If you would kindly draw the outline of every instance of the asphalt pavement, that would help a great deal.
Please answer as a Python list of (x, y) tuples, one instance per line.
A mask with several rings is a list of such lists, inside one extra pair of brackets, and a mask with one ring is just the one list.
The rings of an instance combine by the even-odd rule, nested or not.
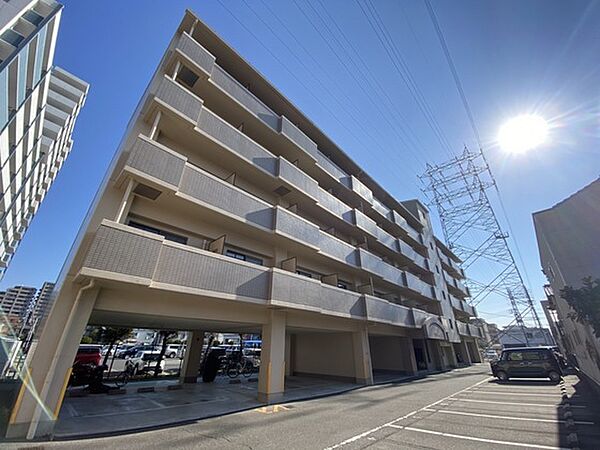
[(593, 394), (574, 376), (567, 377), (563, 383), (557, 385), (541, 380), (516, 381), (505, 384), (498, 383), (489, 376), (489, 365), (481, 364), (405, 383), (378, 385), (324, 398), (266, 407), (174, 427), (127, 435), (85, 440), (29, 444), (12, 444), (7, 448), (45, 448), (86, 449), (154, 449), (172, 448), (191, 449), (365, 449), (412, 449), (417, 448), (450, 449), (496, 449), (527, 448), (546, 449), (567, 448), (600, 449), (600, 415)]

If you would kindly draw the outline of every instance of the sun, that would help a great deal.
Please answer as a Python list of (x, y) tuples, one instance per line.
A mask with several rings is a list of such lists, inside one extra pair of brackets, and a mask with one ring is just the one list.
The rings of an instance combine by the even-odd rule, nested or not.
[(498, 142), (503, 150), (512, 153), (525, 153), (542, 144), (546, 140), (548, 132), (548, 123), (540, 116), (527, 114), (518, 116), (511, 119), (501, 127), (498, 136)]

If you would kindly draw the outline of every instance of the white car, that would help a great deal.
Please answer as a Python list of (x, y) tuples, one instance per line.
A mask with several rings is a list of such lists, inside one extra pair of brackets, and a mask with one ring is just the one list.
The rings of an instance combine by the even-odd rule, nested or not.
[[(153, 369), (156, 365), (156, 361), (159, 355), (160, 355), (160, 351), (141, 351), (127, 361), (127, 364), (133, 366), (134, 373), (138, 373), (147, 369)], [(161, 371), (165, 369), (165, 360), (163, 359), (160, 364)]]
[(174, 358), (181, 355), (183, 352), (183, 345), (181, 344), (168, 344), (166, 349), (165, 356), (169, 358)]

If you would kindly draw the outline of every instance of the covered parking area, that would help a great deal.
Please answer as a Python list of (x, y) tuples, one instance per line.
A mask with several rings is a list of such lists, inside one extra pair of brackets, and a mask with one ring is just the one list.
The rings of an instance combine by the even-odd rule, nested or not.
[[(183, 331), (188, 331), (188, 339), (179, 377), (131, 382), (122, 390), (104, 394), (66, 395), (60, 409), (54, 429), (55, 437), (70, 438), (83, 434), (111, 434), (186, 422), (246, 409), (262, 407), (272, 402), (291, 401), (344, 391), (372, 382), (367, 347), (366, 358), (364, 350), (365, 327), (354, 320), (329, 317), (319, 314), (276, 307), (267, 309), (263, 304), (235, 302), (113, 282), (101, 282), (87, 324), (96, 325)], [(261, 335), (263, 345), (259, 371), (248, 378), (241, 376), (233, 380), (221, 375), (212, 383), (204, 383), (198, 373), (203, 353), (204, 336), (209, 332), (234, 333)]]

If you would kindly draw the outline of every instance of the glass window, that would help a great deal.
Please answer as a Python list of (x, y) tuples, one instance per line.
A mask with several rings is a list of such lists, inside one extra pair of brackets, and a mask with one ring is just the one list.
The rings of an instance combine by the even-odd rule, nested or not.
[(16, 98), (17, 109), (22, 103), (25, 99), (26, 94), (27, 78), (27, 70), (28, 62), (29, 46), (27, 46), (19, 53), (18, 60), (18, 77), (17, 100)]
[(47, 26), (43, 27), (38, 34), (37, 42), (37, 46), (35, 60), (34, 73), (34, 77), (33, 81), (32, 86), (34, 86), (38, 83), (41, 78), (43, 67), (45, 48), (46, 44), (46, 40)]
[(8, 103), (8, 71), (6, 69), (0, 72), (0, 130), (4, 128), (4, 127), (8, 121), (9, 116)]
[(232, 250), (228, 249), (225, 254), (226, 256), (241, 260), (262, 266), (263, 264), (263, 260), (259, 258), (255, 257), (242, 253)]
[(526, 351), (528, 352), (524, 352), (524, 359), (527, 360), (540, 360), (545, 359), (543, 353), (544, 352), (536, 351)]
[(43, 17), (36, 12), (32, 10), (29, 10), (24, 13), (22, 17), (26, 20), (33, 24), (37, 26), (38, 25), (42, 22), (43, 18)]
[(310, 273), (306, 271), (299, 269), (295, 272), (298, 274), (309, 278), (313, 278), (313, 275)]
[(21, 42), (23, 41), (24, 37), (25, 36), (23, 36), (17, 32), (11, 29), (7, 29), (0, 37), (1, 39), (15, 47), (18, 47)]
[(132, 227), (146, 231), (163, 236), (167, 240), (183, 244), (187, 244), (187, 237), (182, 236), (163, 230), (157, 228), (132, 221), (129, 221), (128, 225)]
[(523, 354), (522, 352), (511, 352), (509, 353), (508, 354), (508, 358), (506, 358), (510, 361), (521, 361), (524, 359)]

